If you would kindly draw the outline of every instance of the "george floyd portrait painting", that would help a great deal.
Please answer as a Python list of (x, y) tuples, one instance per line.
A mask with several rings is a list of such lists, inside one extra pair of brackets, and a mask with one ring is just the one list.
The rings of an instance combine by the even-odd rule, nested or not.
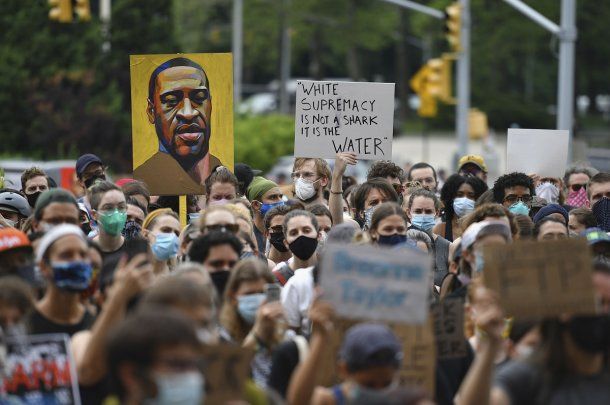
[(175, 54), (171, 55), (131, 55), (130, 60), (132, 115), (133, 173), (135, 178), (144, 181), (154, 195), (204, 194), (204, 180), (218, 164), (233, 169), (233, 146), (232, 63), (231, 54)]

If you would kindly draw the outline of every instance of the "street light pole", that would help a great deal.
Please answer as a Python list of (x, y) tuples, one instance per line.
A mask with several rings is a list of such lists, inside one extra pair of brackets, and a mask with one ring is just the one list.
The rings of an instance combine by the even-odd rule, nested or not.
[(234, 83), (233, 87), (234, 93), (234, 106), (237, 106), (241, 102), (242, 88), (242, 64), (243, 58), (242, 54), (243, 50), (243, 0), (233, 0), (233, 27), (232, 40), (233, 62), (233, 67)]
[(468, 152), (468, 117), (470, 106), (470, 29), (471, 25), (470, 4), (470, 0), (459, 0), (461, 11), (460, 44), (461, 50), (458, 52), (456, 72), (457, 101), (456, 110), (456, 126), (458, 145), (458, 152), (459, 156), (465, 156)]

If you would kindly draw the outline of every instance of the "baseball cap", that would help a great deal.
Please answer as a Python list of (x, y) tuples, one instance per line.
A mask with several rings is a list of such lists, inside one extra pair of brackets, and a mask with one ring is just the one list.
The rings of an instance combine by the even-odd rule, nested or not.
[(600, 243), (610, 243), (610, 236), (605, 232), (602, 229), (595, 227), (591, 228), (588, 228), (580, 234), (586, 237), (589, 245), (594, 245)]
[(363, 323), (351, 327), (347, 332), (344, 338), (342, 346), (340, 350), (340, 358), (347, 363), (348, 370), (355, 371), (377, 366), (388, 366), (399, 367), (403, 357), (402, 348), (401, 344), (391, 330), (385, 325), (370, 323)]
[(84, 154), (78, 158), (75, 166), (77, 175), (80, 178), (88, 166), (93, 163), (97, 163), (103, 165), (102, 161), (99, 157), (94, 154)]
[(2, 228), (0, 231), (0, 254), (8, 251), (21, 248), (25, 248), (31, 250), (32, 248), (30, 241), (26, 235), (26, 234), (14, 228)]
[(466, 164), (470, 163), (475, 165), (479, 167), (483, 172), (488, 172), (488, 170), (484, 160), (482, 156), (478, 155), (465, 155), (460, 158), (458, 164), (458, 171)]

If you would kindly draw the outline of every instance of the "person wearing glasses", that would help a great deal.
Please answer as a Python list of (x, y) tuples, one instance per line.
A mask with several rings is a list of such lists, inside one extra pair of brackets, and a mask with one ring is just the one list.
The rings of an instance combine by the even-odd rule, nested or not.
[(534, 183), (531, 177), (523, 173), (513, 172), (499, 177), (494, 184), (493, 189), (493, 193), (495, 202), (501, 204), (507, 208), (514, 214), (529, 215), (532, 201), (535, 192)]
[(589, 198), (587, 194), (587, 185), (590, 180), (597, 172), (594, 168), (590, 167), (576, 165), (578, 166), (572, 166), (567, 168), (563, 179), (568, 193), (566, 202), (569, 206), (577, 208), (582, 207), (590, 208)]
[(377, 161), (371, 166), (367, 174), (367, 180), (371, 180), (373, 178), (384, 178), (389, 181), (392, 186), (400, 197), (400, 202), (402, 202), (402, 195), (404, 191), (403, 183), (405, 180), (404, 170), (394, 163), (386, 160), (387, 161)]
[(294, 184), (294, 196), (306, 206), (321, 203), (326, 204), (323, 191), (330, 181), (331, 173), (328, 164), (324, 159), (296, 158), (293, 167), (291, 177)]

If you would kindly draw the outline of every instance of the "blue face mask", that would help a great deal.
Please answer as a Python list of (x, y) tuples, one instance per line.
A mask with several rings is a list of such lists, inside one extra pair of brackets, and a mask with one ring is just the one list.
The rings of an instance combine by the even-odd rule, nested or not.
[(204, 395), (204, 379), (200, 372), (194, 371), (166, 374), (159, 374), (153, 376), (157, 390), (157, 394), (155, 398), (145, 400), (144, 403), (147, 405), (182, 404), (199, 404), (203, 403)]
[(474, 209), (475, 201), (466, 197), (459, 198), (455, 198), (453, 202), (453, 209), (456, 215), (460, 218), (472, 212)]
[(482, 273), (484, 268), (484, 257), (482, 253), (478, 251), (475, 251), (474, 253), (475, 257), (476, 265), (475, 271), (478, 273)]
[(391, 235), (379, 235), (378, 242), (379, 245), (390, 246), (394, 246), (402, 243), (406, 243), (407, 239), (407, 235), (393, 234)]
[(263, 203), (260, 208), (261, 217), (262, 216), (264, 217), (268, 211), (275, 207), (284, 205), (284, 201), (280, 201), (278, 202), (269, 204)]
[(161, 261), (167, 260), (177, 255), (178, 250), (179, 246), (179, 240), (177, 236), (173, 233), (158, 233), (156, 237), (154, 244), (152, 246), (152, 251), (156, 258)]
[(248, 324), (253, 325), (255, 321), (257, 312), (260, 306), (264, 301), (266, 299), (266, 295), (262, 293), (252, 294), (240, 296), (237, 298), (238, 302), (238, 306), (237, 310), (242, 319), (248, 323)]
[(528, 215), (530, 210), (528, 206), (521, 201), (516, 202), (518, 203), (513, 204), (509, 207), (509, 211), (514, 214), (517, 215), (521, 214), (522, 215)]
[(70, 262), (62, 262), (52, 263), (53, 279), (54, 283), (59, 289), (74, 292), (80, 292), (87, 289), (91, 280), (92, 274), (92, 267), (90, 263), (81, 261), (74, 261)]
[(435, 215), (431, 214), (414, 214), (411, 221), (411, 224), (425, 231), (430, 231), (434, 227), (435, 223)]

